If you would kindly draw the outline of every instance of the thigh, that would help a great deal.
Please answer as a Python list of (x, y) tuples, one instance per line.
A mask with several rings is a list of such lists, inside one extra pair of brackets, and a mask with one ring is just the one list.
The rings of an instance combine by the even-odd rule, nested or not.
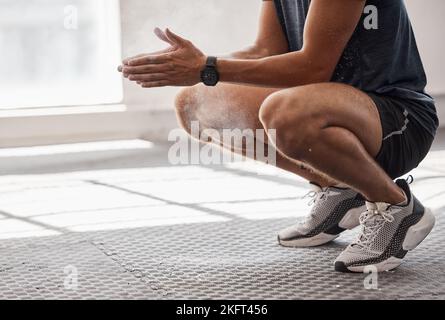
[(198, 120), (202, 127), (217, 129), (261, 129), (263, 127), (258, 118), (259, 110), (264, 100), (270, 95), (279, 90), (278, 89), (238, 85), (232, 84), (221, 83), (214, 87), (207, 87), (203, 85), (199, 85), (186, 89), (184, 94), (190, 102), (187, 109), (183, 112), (189, 113), (184, 118), (192, 120)]
[(301, 118), (301, 113), (306, 115), (303, 119), (317, 119), (322, 128), (333, 127), (339, 127), (347, 129), (355, 135), (361, 142), (369, 154), (373, 157), (377, 156), (382, 145), (382, 127), (378, 109), (372, 98), (367, 94), (351, 86), (335, 83), (322, 83), (309, 85), (288, 89), (279, 93), (280, 95), (284, 94), (291, 103), (287, 105), (286, 116), (290, 121), (296, 121)]

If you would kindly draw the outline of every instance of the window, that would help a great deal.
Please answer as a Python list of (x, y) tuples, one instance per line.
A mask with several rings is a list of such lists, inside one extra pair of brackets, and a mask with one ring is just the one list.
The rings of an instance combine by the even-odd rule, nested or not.
[(122, 99), (122, 80), (116, 69), (121, 58), (120, 37), (119, 0), (0, 0), (0, 109), (108, 104), (119, 103)]

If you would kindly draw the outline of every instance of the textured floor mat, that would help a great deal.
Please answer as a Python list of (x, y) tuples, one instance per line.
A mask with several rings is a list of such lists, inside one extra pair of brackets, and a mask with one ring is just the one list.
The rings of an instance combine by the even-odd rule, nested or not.
[[(331, 244), (323, 247), (307, 249), (280, 248), (275, 241), (276, 231), (294, 221), (289, 219), (250, 221), (240, 219), (222, 223), (194, 224), (112, 231), (84, 234), (73, 233), (55, 238), (23, 239), (14, 242), (13, 248), (6, 240), (1, 243), (5, 246), (0, 251), (0, 298), (120, 299), (336, 299), (445, 299), (445, 253), (443, 247), (443, 223), (445, 219), (441, 214), (433, 234), (415, 251), (409, 254), (403, 264), (396, 271), (379, 274), (378, 289), (364, 289), (365, 274), (344, 274), (333, 271), (332, 263), (334, 259), (354, 236), (354, 232), (350, 232)], [(75, 290), (66, 288), (64, 282), (68, 275), (64, 273), (66, 266), (77, 268), (79, 287)]]

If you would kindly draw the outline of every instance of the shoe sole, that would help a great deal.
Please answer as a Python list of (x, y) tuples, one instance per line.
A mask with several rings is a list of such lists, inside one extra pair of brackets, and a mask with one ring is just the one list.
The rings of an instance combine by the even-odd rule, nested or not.
[[(340, 234), (333, 234), (321, 233), (317, 235), (309, 238), (302, 238), (291, 240), (282, 240), (278, 235), (278, 242), (281, 246), (286, 247), (299, 248), (320, 246), (330, 242), (334, 240), (340, 236)], [(367, 209), (365, 205), (360, 207), (351, 209), (345, 215), (339, 223), (338, 226), (345, 231), (353, 229), (359, 225), (358, 219), (354, 219), (354, 216), (358, 216)]]
[(278, 235), (278, 241), (281, 246), (286, 247), (291, 247), (295, 248), (300, 247), (314, 247), (322, 245), (327, 243), (339, 237), (339, 234), (335, 235), (332, 235), (324, 233), (321, 233), (317, 235), (309, 238), (302, 238), (294, 240), (282, 240)]
[[(402, 245), (403, 250), (407, 251), (411, 251), (418, 247), (431, 232), (435, 224), (435, 217), (430, 209), (425, 209), (424, 215), (418, 223), (410, 227), (408, 230)], [(368, 272), (374, 270), (378, 272), (389, 271), (398, 267), (402, 262), (402, 258), (391, 257), (377, 264), (362, 266), (352, 266), (346, 267), (343, 261), (335, 261), (335, 270), (342, 272), (350, 272), (359, 273)]]

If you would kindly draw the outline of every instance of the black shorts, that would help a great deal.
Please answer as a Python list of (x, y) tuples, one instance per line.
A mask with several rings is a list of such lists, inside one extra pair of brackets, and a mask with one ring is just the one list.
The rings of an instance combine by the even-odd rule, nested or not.
[(379, 111), (383, 132), (383, 139), (381, 149), (376, 157), (377, 162), (393, 180), (409, 172), (418, 166), (428, 153), (435, 137), (429, 132), (414, 118), (410, 112), (414, 108), (422, 107), (419, 103), (414, 101), (368, 93), (375, 103)]

